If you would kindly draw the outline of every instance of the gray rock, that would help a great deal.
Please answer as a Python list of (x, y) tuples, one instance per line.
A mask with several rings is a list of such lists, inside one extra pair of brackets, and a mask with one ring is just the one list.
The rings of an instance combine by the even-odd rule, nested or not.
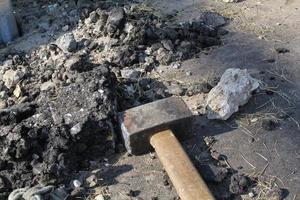
[(207, 99), (207, 106), (206, 106), (208, 113), (208, 119), (219, 119), (226, 120), (234, 113), (238, 111), (239, 107), (247, 103), (251, 96), (251, 92), (259, 87), (259, 81), (251, 77), (247, 70), (243, 70), (236, 68), (231, 68), (226, 70), (217, 86), (212, 89), (209, 93)]
[(141, 72), (136, 70), (137, 69), (133, 69), (125, 68), (120, 71), (121, 73), (122, 78), (133, 80), (133, 81), (138, 79), (140, 76)]
[(66, 32), (67, 31), (69, 30), (69, 25), (66, 25), (62, 27), (62, 31)]
[(83, 184), (78, 180), (73, 180), (72, 185), (74, 188), (78, 188)]
[(6, 101), (2, 100), (0, 100), (0, 109), (3, 109), (7, 107), (7, 105)]
[(1, 91), (0, 94), (0, 99), (4, 99), (8, 98), (8, 96), (6, 92), (5, 91)]
[(183, 95), (184, 91), (180, 85), (172, 85), (170, 86), (169, 86), (167, 91), (169, 91), (167, 92), (173, 95), (179, 95), (177, 96)]
[(45, 82), (40, 85), (40, 89), (41, 91), (45, 91), (55, 87), (55, 85), (52, 81), (48, 81), (46, 82)]
[(63, 35), (59, 38), (58, 38), (56, 42), (57, 46), (65, 52), (71, 52), (75, 51), (77, 47), (77, 43), (74, 37), (73, 33), (67, 33)]
[(82, 129), (82, 123), (77, 123), (77, 124), (73, 126), (70, 130), (70, 132), (73, 136), (79, 133)]
[(175, 69), (179, 69), (181, 66), (181, 64), (177, 62), (173, 62), (171, 65), (172, 68)]
[(164, 48), (170, 51), (172, 51), (174, 47), (172, 41), (170, 40), (162, 40), (161, 42)]
[(87, 186), (90, 187), (95, 187), (97, 185), (98, 181), (98, 179), (96, 175), (94, 174), (92, 174), (86, 178), (85, 181)]
[(67, 69), (72, 70), (76, 70), (80, 68), (81, 66), (81, 57), (77, 55), (75, 55), (66, 60), (64, 65), (66, 68)]
[(50, 199), (53, 200), (64, 200), (66, 199), (68, 195), (66, 191), (63, 187), (61, 187), (54, 190), (54, 191), (50, 193)]
[(107, 27), (107, 33), (110, 35), (114, 34), (116, 32), (118, 28), (122, 27), (124, 25), (125, 13), (123, 9), (121, 8), (115, 8), (110, 11), (108, 16), (106, 25)]
[(224, 17), (217, 13), (213, 12), (205, 12), (201, 15), (200, 19), (204, 22), (203, 23), (213, 28), (216, 28), (222, 26), (226, 24), (226, 21)]

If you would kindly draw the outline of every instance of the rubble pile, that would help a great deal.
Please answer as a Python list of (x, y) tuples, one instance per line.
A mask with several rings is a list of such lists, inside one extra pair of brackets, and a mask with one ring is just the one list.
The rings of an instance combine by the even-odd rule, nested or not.
[[(202, 17), (194, 21), (177, 24), (160, 18), (152, 13), (142, 9), (136, 4), (119, 7), (106, 3), (86, 7), (76, 10), (69, 10), (75, 5), (66, 6), (67, 2), (47, 6), (52, 17), (57, 12), (62, 12), (64, 16), (70, 16), (61, 21), (46, 23), (44, 19), (46, 15), (40, 17), (44, 20), (37, 27), (40, 32), (54, 33), (60, 36), (52, 42), (31, 51), (2, 55), (0, 71), (0, 180), (0, 194), (4, 197), (14, 189), (41, 184), (45, 185), (54, 184), (64, 184), (68, 185), (78, 171), (88, 169), (93, 161), (114, 152), (114, 143), (112, 135), (112, 127), (117, 109), (118, 101), (120, 106), (129, 99), (134, 99), (135, 89), (130, 90), (132, 82), (138, 83), (146, 92), (142, 94), (138, 102), (150, 101), (149, 96), (152, 80), (147, 77), (147, 72), (151, 72), (157, 65), (169, 65), (173, 62), (191, 58), (203, 48), (220, 44), (218, 29), (223, 24), (216, 26), (207, 25)], [(154, 98), (163, 97), (163, 92), (153, 91)], [(72, 31), (68, 31), (72, 26), (76, 26)], [(79, 19), (78, 26), (73, 22)], [(68, 8), (68, 12), (63, 9)]]

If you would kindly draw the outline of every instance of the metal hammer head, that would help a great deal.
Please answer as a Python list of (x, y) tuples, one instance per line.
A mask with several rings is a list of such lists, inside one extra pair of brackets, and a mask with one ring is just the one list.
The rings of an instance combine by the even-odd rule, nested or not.
[(134, 154), (142, 154), (147, 152), (152, 149), (150, 143), (150, 137), (157, 132), (169, 129), (173, 130), (175, 134), (179, 139), (183, 139), (191, 135), (192, 130), (191, 121), (192, 114), (188, 107), (182, 99), (178, 97), (171, 97), (164, 99), (160, 100), (140, 106), (129, 109), (124, 112), (119, 113), (119, 120), (121, 124), (121, 128), (126, 148), (129, 153)]

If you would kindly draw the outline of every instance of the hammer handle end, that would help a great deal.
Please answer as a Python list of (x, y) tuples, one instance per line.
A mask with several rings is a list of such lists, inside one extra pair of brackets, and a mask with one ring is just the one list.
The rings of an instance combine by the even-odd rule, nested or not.
[(171, 130), (167, 130), (155, 134), (150, 138), (150, 142), (157, 154), (161, 162), (172, 182), (179, 196), (183, 200), (215, 200), (202, 178), (199, 174), (187, 155)]

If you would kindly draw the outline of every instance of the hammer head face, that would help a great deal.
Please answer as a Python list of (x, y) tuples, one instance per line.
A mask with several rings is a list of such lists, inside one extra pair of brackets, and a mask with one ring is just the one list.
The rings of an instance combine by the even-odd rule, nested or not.
[(178, 97), (172, 97), (160, 100), (150, 103), (129, 109), (123, 112), (119, 113), (119, 120), (121, 124), (121, 128), (126, 148), (129, 153), (136, 155), (146, 153), (152, 149), (150, 143), (150, 137), (157, 132), (169, 129), (173, 130), (178, 139), (183, 139), (191, 136), (192, 130), (192, 123), (191, 121), (192, 113), (182, 99)]

